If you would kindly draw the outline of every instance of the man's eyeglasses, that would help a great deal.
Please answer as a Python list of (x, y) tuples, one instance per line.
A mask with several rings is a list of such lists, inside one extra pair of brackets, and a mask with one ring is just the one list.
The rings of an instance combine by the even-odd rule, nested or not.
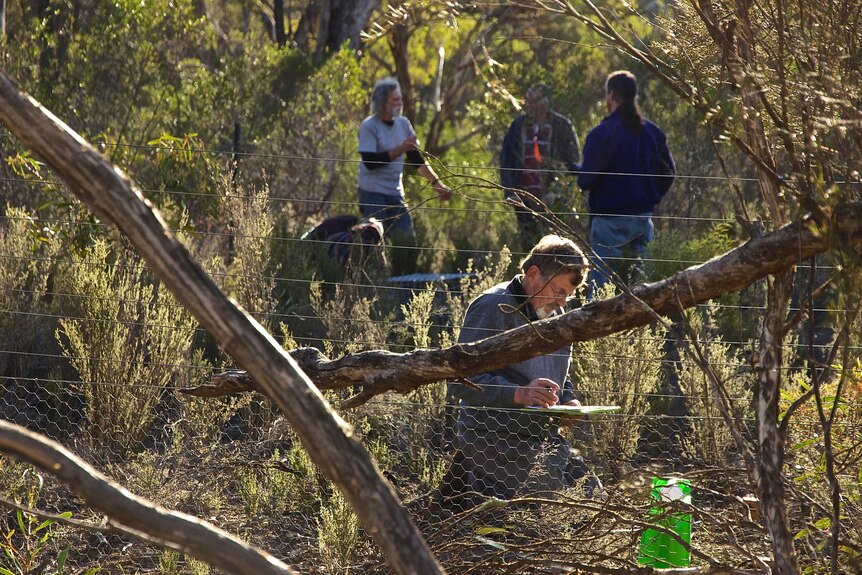
[(564, 299), (567, 303), (575, 298), (575, 295), (569, 293), (565, 290), (559, 289), (552, 289), (552, 292), (554, 299)]

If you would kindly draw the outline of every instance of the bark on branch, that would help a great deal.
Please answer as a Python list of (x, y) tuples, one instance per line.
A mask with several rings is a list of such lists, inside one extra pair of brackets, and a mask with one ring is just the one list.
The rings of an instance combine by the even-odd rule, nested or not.
[[(666, 315), (694, 306), (729, 292), (737, 291), (768, 275), (786, 270), (796, 263), (829, 248), (830, 238), (814, 230), (811, 221), (791, 223), (775, 232), (754, 239), (701, 265), (691, 267), (659, 282), (635, 287), (630, 294), (623, 294), (611, 299), (593, 302), (557, 318), (542, 321), (473, 343), (437, 350), (419, 350), (403, 354), (377, 350), (358, 353), (330, 361), (316, 349), (304, 348), (290, 353), (319, 389), (340, 389), (362, 385), (361, 401), (388, 391), (407, 393), (423, 385), (439, 381), (463, 378), (551, 352), (572, 342), (591, 340), (653, 322), (655, 312)], [(253, 390), (265, 392), (247, 372), (231, 371), (213, 376), (212, 384), (184, 391), (201, 396), (214, 396)], [(834, 230), (845, 244), (857, 245), (861, 239), (862, 204), (849, 204), (836, 211)]]
[(233, 535), (192, 516), (163, 508), (148, 500), (135, 496), (116, 484), (60, 445), (22, 427), (0, 420), (0, 451), (19, 457), (55, 476), (83, 498), (91, 507), (104, 513), (123, 531), (146, 541), (169, 546), (202, 560), (224, 572), (251, 575), (267, 574), (280, 575), (295, 574), (296, 572), (276, 558), (261, 550), (256, 549)]
[(128, 237), (156, 276), (216, 339), (224, 350), (249, 372), (267, 396), (273, 399), (292, 425), (311, 458), (342, 492), (369, 533), (381, 547), (396, 572), (402, 574), (431, 574), (443, 572), (409, 516), (361, 443), (354, 437), (351, 429), (329, 406), (316, 388), (275, 340), (249, 316), (226, 297), (170, 231), (127, 176), (57, 118), (19, 90), (8, 77), (0, 72), (0, 121), (26, 146), (58, 175), (70, 190), (104, 221), (113, 223)]

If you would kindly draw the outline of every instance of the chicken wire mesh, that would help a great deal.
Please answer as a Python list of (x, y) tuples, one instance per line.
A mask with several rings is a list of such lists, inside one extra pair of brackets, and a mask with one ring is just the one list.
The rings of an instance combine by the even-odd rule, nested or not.
[[(550, 422), (543, 439), (519, 439), (513, 447), (535, 446), (533, 457), (507, 460), (508, 482), (517, 485), (511, 494), (475, 493), (463, 481), (470, 468), (496, 461), (498, 453), (477, 462), (456, 440), (458, 406), (447, 400), (443, 385), (432, 385), (406, 396), (385, 396), (345, 414), (448, 573), (511, 572), (559, 573), (589, 569), (635, 569), (644, 564), (660, 566), (722, 564), (757, 570), (768, 564), (770, 551), (757, 499), (753, 496), (742, 455), (718, 435), (726, 422), (697, 408), (695, 397), (683, 400), (690, 412), (677, 417), (633, 410), (594, 415), (568, 426)], [(387, 573), (390, 569), (340, 494), (316, 468), (288, 425), (269, 401), (256, 396), (206, 401), (168, 392), (157, 407), (148, 430), (136, 444), (121, 452), (98, 439), (83, 410), (64, 407), (69, 431), (44, 430), (131, 491), (164, 506), (198, 516), (236, 534), (305, 573)], [(207, 565), (124, 535), (56, 523), (39, 535), (32, 532), (43, 519), (18, 521), (15, 510), (4, 510), (5, 548), (14, 552), (3, 560), (5, 569), (17, 564), (30, 569), (56, 560), (63, 549), (70, 549), (65, 568), (117, 573), (132, 570), (189, 573), (211, 572)], [(816, 445), (796, 447), (787, 474), (788, 510), (800, 535), (800, 552), (813, 562), (822, 559), (822, 513), (829, 500), (824, 478), (810, 471), (819, 457)], [(30, 508), (57, 514), (70, 511), (75, 520), (108, 528), (108, 521), (49, 475), (5, 457), (0, 464), (4, 497)], [(8, 413), (32, 402), (35, 388), (47, 382), (6, 382), (3, 401)], [(690, 486), (690, 500), (653, 497), (653, 478), (674, 478)], [(852, 492), (858, 467), (838, 478), (848, 487), (847, 516), (859, 510)], [(610, 404), (621, 398), (593, 391), (584, 402)], [(859, 524), (850, 519), (843, 525), (850, 535), (858, 532)], [(46, 544), (38, 549), (30, 544), (50, 531)], [(679, 525), (680, 518), (687, 520), (691, 540)], [(650, 549), (643, 538), (652, 531), (655, 543)], [(643, 553), (667, 563), (649, 563)], [(816, 428), (817, 420), (799, 421)], [(685, 558), (673, 554), (684, 548)]]
[[(445, 383), (424, 386), (409, 395), (385, 394), (342, 414), (373, 457), (448, 573), (548, 573), (629, 570), (685, 564), (704, 569), (718, 565), (755, 570), (769, 569), (770, 545), (746, 450), (757, 436), (753, 397), (759, 375), (745, 319), (762, 305), (756, 293), (702, 307), (663, 326), (634, 330), (574, 345), (569, 375), (581, 404), (616, 406), (620, 409), (568, 422), (545, 414), (517, 413), (512, 406), (478, 407), (489, 424), (483, 437), (459, 437), (458, 421), (464, 410)], [(50, 286), (34, 255), (12, 259), (9, 251), (0, 258), (24, 280), (3, 292), (0, 417), (51, 437), (136, 494), (166, 507), (198, 516), (270, 552), (303, 573), (389, 573), (391, 569), (342, 496), (319, 471), (289, 425), (269, 401), (253, 393), (223, 398), (193, 398), (179, 390), (202, 383), (229, 363), (175, 302), (161, 292), (133, 256), (118, 257), (112, 277), (92, 276)], [(512, 254), (502, 251), (482, 264), (428, 289), (403, 281), (381, 284), (356, 270), (338, 282), (313, 281), (300, 259), (279, 278), (224, 266), (211, 270), (225, 289), (240, 293), (259, 321), (280, 334), (287, 348), (312, 344), (331, 357), (367, 349), (408, 350), (452, 345), (467, 303), (486, 287), (504, 279)], [(796, 410), (786, 433), (785, 502), (802, 564), (815, 571), (830, 556), (832, 495), (840, 487), (843, 556), (851, 567), (860, 541), (860, 378), (852, 360), (832, 369), (833, 320), (789, 332), (780, 411)], [(66, 571), (193, 573), (215, 572), (201, 561), (112, 530), (109, 520), (48, 474), (4, 456), (0, 460), (3, 506), (0, 566), (13, 572)], [(823, 418), (814, 402), (799, 402), (826, 366), (833, 372), (823, 379), (827, 411), (835, 407), (830, 426), (834, 471), (826, 474)], [(284, 284), (310, 295), (289, 317), (275, 313), (263, 295)], [(97, 244), (81, 259), (58, 260), (79, 276), (113, 258)], [(690, 497), (663, 497), (656, 480), (688, 486)], [(336, 406), (357, 390), (325, 391), (326, 398)], [(850, 357), (859, 352), (853, 338), (845, 346)], [(496, 482), (476, 481), (476, 473), (497, 478)]]

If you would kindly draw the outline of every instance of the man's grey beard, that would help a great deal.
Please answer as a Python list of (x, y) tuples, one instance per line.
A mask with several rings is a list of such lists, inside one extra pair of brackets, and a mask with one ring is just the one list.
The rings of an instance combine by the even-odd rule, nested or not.
[(403, 112), (403, 106), (400, 106), (396, 107), (390, 108), (390, 114), (393, 118), (402, 116)]
[(544, 307), (535, 310), (537, 316), (539, 320), (545, 319), (554, 315), (558, 312), (560, 308), (554, 308), (549, 310)]

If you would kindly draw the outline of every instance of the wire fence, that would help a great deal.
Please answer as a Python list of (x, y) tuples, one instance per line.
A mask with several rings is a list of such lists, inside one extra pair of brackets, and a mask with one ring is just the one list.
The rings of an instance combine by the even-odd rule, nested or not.
[[(669, 318), (674, 331), (652, 326), (573, 345), (570, 377), (573, 400), (610, 409), (577, 418), (565, 413), (459, 403), (458, 396), (472, 385), (463, 381), (426, 385), (408, 395), (386, 394), (342, 414), (365, 444), (449, 573), (553, 573), (693, 565), (765, 570), (771, 550), (736, 430), (753, 446), (757, 423), (752, 403), (757, 382), (756, 321), (766, 304), (755, 289), (702, 306), (688, 317)], [(53, 437), (140, 496), (219, 524), (307, 573), (387, 573), (388, 568), (344, 500), (315, 467), (288, 424), (269, 400), (254, 394), (204, 399), (183, 393), (233, 365), (177, 303), (152, 280), (136, 256), (89, 243), (71, 251), (57, 233), (78, 227), (111, 236), (101, 223), (72, 217), (41, 219), (6, 209), (0, 230), (0, 350), (0, 417)], [(394, 278), (367, 258), (352, 270), (329, 256), (332, 240), (306, 238), (304, 227), (279, 228), (247, 208), (260, 196), (240, 193), (219, 195), (219, 201), (236, 200), (246, 208), (211, 226), (174, 226), (215, 280), (288, 347), (315, 346), (331, 357), (374, 348), (396, 352), (444, 348), (455, 343), (467, 304), (484, 289), (509, 278), (524, 249), (418, 245), (402, 247), (417, 253), (449, 253), (484, 261), (469, 268), (432, 270), (415, 278)], [(827, 406), (802, 403), (787, 431), (786, 501), (802, 560), (815, 571), (828, 553), (829, 485), (823, 471), (824, 413), (833, 412), (830, 435), (847, 518), (841, 525), (850, 558), (862, 540), (860, 489), (862, 390), (853, 359), (862, 344), (852, 336), (830, 363), (828, 357), (849, 307), (834, 293), (806, 305), (808, 269), (803, 266), (790, 314), (805, 310), (814, 317), (789, 326), (784, 348), (782, 411), (807, 394), (821, 373)], [(0, 482), (6, 503), (3, 568), (23, 573), (56, 561), (64, 548), (76, 573), (97, 567), (103, 572), (206, 573), (207, 566), (121, 534), (59, 522), (46, 527), (50, 536), (37, 546), (39, 518), (9, 510), (11, 502), (104, 527), (104, 519), (65, 487), (30, 466), (0, 458)], [(495, 189), (479, 202), (456, 206), (419, 204), (416, 215), (457, 213), (474, 220), (512, 214)], [(313, 201), (321, 216), (356, 211), (352, 201), (267, 196), (269, 211)], [(685, 233), (687, 226), (733, 220), (664, 215), (662, 224)], [(647, 267), (668, 264), (682, 268), (704, 261), (664, 256), (647, 259)], [(7, 177), (0, 184), (63, 188), (58, 182)], [(336, 406), (358, 391), (349, 388), (323, 393)], [(271, 156), (278, 159), (356, 163), (348, 159)], [(152, 189), (180, 204), (189, 192)], [(368, 245), (353, 239), (340, 241), (352, 254)], [(504, 395), (508, 387), (484, 381), (481, 388)], [(706, 359), (699, 364), (685, 351), (697, 345)], [(450, 172), (489, 169), (481, 166), (446, 166)], [(815, 270), (828, 275), (837, 269), (826, 261)], [(687, 175), (684, 179), (711, 181), (711, 176)], [(567, 349), (547, 357), (566, 361)], [(507, 429), (504, 438), (483, 431)], [(724, 399), (715, 400), (717, 379)]]

